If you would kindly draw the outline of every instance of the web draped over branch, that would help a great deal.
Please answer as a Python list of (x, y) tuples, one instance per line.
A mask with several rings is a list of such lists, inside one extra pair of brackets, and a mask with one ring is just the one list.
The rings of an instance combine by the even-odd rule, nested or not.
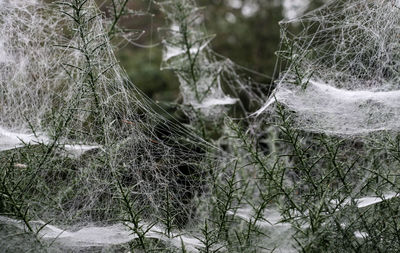
[[(384, 130), (399, 130), (400, 124), (397, 119), (400, 115), (399, 99), (400, 63), (400, 11), (395, 2), (386, 0), (372, 1), (350, 0), (352, 1), (331, 1), (322, 7), (295, 19), (281, 22), (282, 30), (282, 46), (281, 57), (290, 63), (288, 70), (283, 73), (277, 83), (278, 87), (269, 100), (256, 114), (269, 110), (276, 100), (293, 112), (298, 128), (314, 132), (342, 135), (357, 135)], [(290, 27), (293, 24), (300, 29), (300, 33), (292, 33)]]
[[(207, 166), (202, 166), (208, 144), (175, 121), (168, 121), (154, 111), (155, 105), (129, 81), (124, 71), (119, 67), (107, 35), (103, 18), (94, 1), (61, 1), (57, 5), (36, 1), (17, 0), (0, 2), (0, 161), (1, 196), (9, 196), (0, 200), (0, 213), (10, 213), (12, 218), (24, 220), (29, 229), (29, 220), (52, 220), (54, 225), (78, 227), (82, 224), (97, 222), (103, 225), (120, 220), (126, 220), (129, 216), (126, 210), (128, 203), (121, 204), (121, 199), (129, 200), (139, 207), (147, 207), (144, 218), (151, 220), (160, 214), (162, 206), (173, 199), (174, 222), (182, 226), (191, 218), (192, 201), (203, 189)], [(21, 209), (27, 212), (14, 212)]]
[(214, 35), (208, 34), (204, 24), (204, 17), (203, 12), (206, 10), (197, 6), (194, 0), (178, 0), (176, 1), (164, 1), (159, 3), (160, 8), (166, 15), (167, 27), (161, 29), (164, 35), (163, 46), (163, 55), (162, 70), (172, 70), (177, 76), (179, 80), (183, 108), (191, 120), (196, 121), (200, 119), (207, 121), (216, 121), (220, 120), (227, 114), (230, 109), (234, 108), (239, 116), (247, 116), (253, 107), (259, 106), (262, 102), (264, 98), (262, 92), (254, 92), (262, 86), (255, 83), (251, 80), (246, 78), (235, 63), (226, 58), (219, 55), (212, 50), (211, 45)]

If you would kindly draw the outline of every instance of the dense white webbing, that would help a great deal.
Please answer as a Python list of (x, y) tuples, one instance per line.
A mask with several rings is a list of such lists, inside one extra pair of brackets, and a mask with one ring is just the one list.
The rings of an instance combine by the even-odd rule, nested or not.
[[(292, 112), (296, 127), (307, 131), (337, 135), (362, 135), (378, 131), (397, 131), (400, 127), (399, 119), (400, 113), (400, 90), (398, 85), (400, 80), (400, 47), (398, 41), (400, 34), (400, 10), (397, 1), (384, 0), (374, 1), (357, 0), (345, 1), (339, 0), (330, 2), (320, 8), (295, 19), (281, 22), (282, 28), (282, 38), (284, 49), (280, 53), (291, 62), (288, 70), (282, 73), (280, 78), (277, 82), (277, 87), (268, 101), (254, 115), (259, 115), (265, 111), (273, 111), (275, 102), (279, 102)], [(287, 27), (292, 24), (298, 24), (303, 30), (297, 34), (291, 34)]]

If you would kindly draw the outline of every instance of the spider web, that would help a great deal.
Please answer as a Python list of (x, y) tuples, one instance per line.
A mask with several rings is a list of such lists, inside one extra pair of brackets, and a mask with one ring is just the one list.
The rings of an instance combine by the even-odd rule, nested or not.
[[(308, 131), (338, 135), (361, 135), (382, 130), (395, 131), (399, 130), (400, 125), (396, 119), (400, 116), (399, 97), (399, 42), (400, 33), (399, 24), (400, 10), (395, 2), (391, 1), (331, 1), (320, 8), (295, 19), (281, 22), (282, 30), (282, 45), (283, 51), (279, 52), (283, 58), (291, 63), (287, 71), (283, 72), (277, 83), (277, 88), (271, 97), (255, 115), (258, 115), (272, 106), (276, 101), (284, 105), (292, 111), (298, 128)], [(292, 33), (290, 27), (291, 23), (301, 27), (300, 33)]]

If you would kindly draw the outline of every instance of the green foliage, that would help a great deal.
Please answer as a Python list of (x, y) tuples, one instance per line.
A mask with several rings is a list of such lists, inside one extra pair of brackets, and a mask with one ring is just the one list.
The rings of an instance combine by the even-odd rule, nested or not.
[[(41, 244), (46, 241), (43, 232), (53, 224), (61, 224), (67, 228), (77, 224), (84, 226), (95, 223), (102, 225), (121, 223), (128, 229), (129, 240), (114, 250), (128, 249), (143, 252), (272, 252), (276, 250), (310, 252), (399, 252), (400, 246), (398, 167), (400, 162), (400, 136), (392, 133), (361, 139), (350, 139), (306, 132), (296, 128), (293, 120), (294, 114), (277, 101), (275, 109), (268, 118), (259, 120), (249, 117), (237, 119), (231, 110), (217, 111), (215, 119), (201, 109), (187, 106), (191, 103), (175, 105), (189, 117), (188, 128), (155, 112), (163, 109), (145, 99), (123, 76), (122, 70), (118, 69), (109, 43), (110, 39), (120, 42), (126, 31), (121, 25), (125, 16), (131, 14), (129, 1), (111, 1), (111, 17), (105, 30), (98, 21), (102, 14), (87, 0), (72, 0), (59, 3), (74, 35), (74, 43), (56, 46), (81, 57), (63, 64), (71, 85), (75, 85), (71, 96), (66, 99), (60, 98), (43, 123), (49, 135), (49, 143), (26, 143), (22, 147), (0, 152), (0, 215), (16, 220), (16, 224), (23, 224), (25, 241), (35, 241), (39, 248), (52, 250), (53, 245)], [(188, 85), (191, 96), (199, 103), (208, 96), (217, 79), (235, 71), (234, 64), (219, 60), (208, 46), (211, 38), (199, 21), (203, 17), (193, 1), (180, 0), (171, 2), (162, 2), (162, 10), (174, 28), (170, 30), (164, 43), (180, 52), (164, 61), (164, 66), (174, 71), (182, 85)], [(132, 54), (121, 51), (121, 59), (134, 68), (130, 74), (133, 79), (154, 82), (157, 88), (168, 86), (176, 88), (175, 79), (154, 69), (154, 64), (140, 66), (147, 53)], [(238, 44), (246, 46), (258, 39), (268, 37), (264, 42), (273, 43), (277, 39), (265, 31), (248, 37), (243, 35), (248, 27), (260, 26), (258, 22), (275, 22), (276, 16), (267, 14), (282, 8), (274, 7), (253, 17), (240, 17), (235, 26), (217, 22), (218, 26), (227, 26), (223, 38), (231, 30), (237, 28), (237, 36), (244, 39)], [(96, 148), (80, 156), (66, 154), (67, 145), (61, 143), (66, 140), (100, 144)], [(296, 84), (306, 89), (310, 75), (295, 66)], [(244, 62), (251, 61), (260, 45), (251, 46), (251, 52), (238, 51), (233, 54)], [(291, 51), (283, 60), (295, 65), (300, 64), (303, 59)], [(234, 47), (227, 47), (216, 39), (214, 46), (228, 51)], [(153, 50), (155, 62), (161, 61), (158, 48)], [(228, 91), (220, 89), (233, 97), (235, 86)], [(218, 134), (213, 134), (209, 126), (217, 127)], [(253, 94), (256, 99), (262, 97), (257, 89)], [(153, 87), (148, 87), (148, 94), (156, 93)], [(238, 95), (239, 107), (246, 107)], [(227, 77), (223, 82), (228, 87), (230, 83)], [(201, 133), (203, 140), (192, 133)], [(237, 78), (238, 86), (245, 85)], [(137, 57), (133, 62), (125, 58)], [(240, 77), (236, 72), (229, 77)], [(255, 68), (262, 70), (262, 63)], [(260, 57), (271, 56), (267, 52)], [(267, 69), (272, 64), (266, 61)], [(37, 131), (32, 124), (32, 133)], [(162, 95), (171, 98), (175, 95)]]

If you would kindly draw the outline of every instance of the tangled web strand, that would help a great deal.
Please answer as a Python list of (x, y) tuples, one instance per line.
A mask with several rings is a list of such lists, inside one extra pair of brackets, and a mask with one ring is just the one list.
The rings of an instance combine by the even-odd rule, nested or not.
[[(282, 73), (275, 91), (267, 103), (256, 114), (270, 110), (275, 100), (294, 112), (297, 127), (307, 131), (347, 136), (358, 135), (384, 130), (400, 130), (400, 123), (396, 119), (400, 116), (399, 91), (398, 84), (400, 80), (400, 46), (399, 42), (400, 34), (400, 10), (395, 2), (386, 0), (374, 1), (350, 0), (352, 1), (331, 1), (320, 8), (295, 19), (281, 22), (283, 39), (281, 55), (291, 63), (287, 71)], [(297, 34), (290, 33), (289, 26), (293, 24), (300, 26), (301, 32)]]
[[(176, 225), (184, 225), (190, 218), (193, 211), (192, 201), (203, 189), (206, 166), (202, 166), (207, 144), (178, 123), (166, 120), (152, 109), (155, 105), (128, 80), (125, 73), (118, 65), (104, 27), (104, 21), (95, 1), (81, 1), (81, 8), (76, 8), (73, 1), (63, 1), (57, 6), (38, 1), (0, 1), (0, 128), (1, 192), (15, 191), (0, 200), (0, 212), (19, 220), (25, 219), (25, 225), (37, 223), (39, 227), (48, 221), (64, 229), (81, 228), (92, 223), (103, 226), (128, 219), (127, 205), (133, 204), (138, 207), (147, 207), (142, 218), (152, 220), (161, 215), (166, 202), (175, 201), (168, 208), (174, 209)], [(22, 224), (2, 217), (2, 222), (13, 224)], [(53, 234), (60, 230), (47, 226), (47, 230)], [(18, 208), (26, 210), (25, 215), (17, 212)], [(130, 203), (122, 203), (121, 199), (130, 200)]]

